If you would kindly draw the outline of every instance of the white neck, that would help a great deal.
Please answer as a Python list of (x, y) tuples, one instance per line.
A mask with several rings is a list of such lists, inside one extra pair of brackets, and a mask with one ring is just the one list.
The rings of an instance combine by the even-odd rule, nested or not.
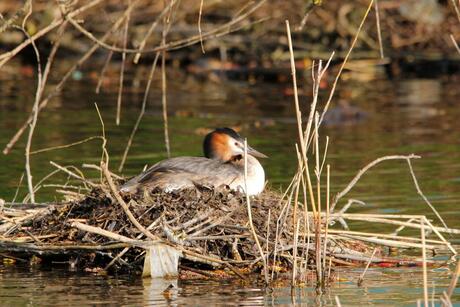
[(249, 155), (248, 154), (248, 158), (247, 167), (248, 167), (247, 174), (247, 186), (248, 192), (247, 190), (248, 195), (256, 195), (260, 193), (264, 190), (265, 180), (265, 174), (264, 170), (262, 166), (257, 159)]

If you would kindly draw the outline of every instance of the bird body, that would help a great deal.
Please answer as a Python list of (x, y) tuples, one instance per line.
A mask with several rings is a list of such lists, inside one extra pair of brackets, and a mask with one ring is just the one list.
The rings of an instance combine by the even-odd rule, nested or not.
[[(140, 189), (145, 189), (152, 190), (157, 188), (167, 192), (194, 187), (198, 185), (218, 188), (222, 186), (228, 186), (230, 189), (245, 192), (244, 171), (244, 141), (239, 134), (229, 128), (218, 128), (206, 136), (203, 145), (205, 157), (177, 157), (164, 160), (157, 163), (139, 175), (126, 182), (119, 191), (127, 193), (135, 193)], [(254, 156), (267, 157), (249, 146), (247, 148), (247, 195), (257, 195), (263, 191), (265, 182), (265, 173), (263, 167)]]

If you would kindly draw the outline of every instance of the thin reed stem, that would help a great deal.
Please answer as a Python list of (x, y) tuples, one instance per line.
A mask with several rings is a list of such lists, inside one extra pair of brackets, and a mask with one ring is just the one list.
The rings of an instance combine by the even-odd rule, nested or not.
[(135, 135), (137, 131), (141, 121), (145, 113), (147, 102), (151, 87), (151, 85), (156, 68), (160, 53), (158, 52), (155, 57), (150, 71), (146, 87), (144, 93), (141, 109), (135, 124), (129, 138), (122, 157), (118, 170), (120, 172), (122, 171), (125, 163)]
[(200, 43), (203, 55), (204, 53), (205, 55), (205, 49), (204, 49), (202, 33), (201, 24), (202, 15), (203, 7), (204, 0), (201, 0), (200, 3), (199, 13), (198, 20), (198, 29), (200, 37)]
[[(118, 93), (117, 102), (116, 123), (117, 127), (120, 123), (121, 117), (121, 109), (123, 90), (124, 84), (124, 80), (126, 61), (126, 52), (122, 52), (122, 58), (120, 72)], [(122, 38), (122, 45), (124, 49), (126, 49), (128, 37), (128, 33), (130, 17), (130, 13), (126, 18), (125, 25)]]
[[(334, 81), (327, 101), (321, 115), (320, 123), (322, 123), (324, 119), (324, 117), (328, 109), (333, 97), (338, 81), (340, 78), (345, 66), (358, 39), (364, 24), (370, 11), (372, 8), (374, 0), (371, 0), (358, 28), (352, 42), (350, 47), (341, 65)], [(333, 207), (331, 207), (332, 211)]]
[(379, 45), (380, 57), (382, 60), (384, 57), (383, 44), (382, 40), (382, 36), (380, 22), (380, 15), (379, 11), (378, 0), (375, 0), (374, 7), (376, 19), (376, 24), (378, 40)]
[(427, 272), (426, 251), (425, 233), (424, 224), (424, 220), (422, 217), (420, 220), (421, 231), (422, 249), (422, 261), (423, 271), (423, 287), (424, 301), (424, 305), (425, 307), (429, 307), (429, 303), (428, 282)]
[(245, 138), (244, 143), (244, 182), (246, 198), (247, 211), (248, 215), (248, 219), (252, 235), (255, 242), (259, 251), (261, 258), (263, 262), (265, 283), (268, 285), (269, 283), (269, 279), (267, 262), (263, 250), (261, 246), (253, 223), (251, 203), (250, 202), (250, 198), (247, 192), (248, 190), (247, 179), (248, 169), (248, 164), (247, 157), (248, 159), (247, 148), (247, 141)]

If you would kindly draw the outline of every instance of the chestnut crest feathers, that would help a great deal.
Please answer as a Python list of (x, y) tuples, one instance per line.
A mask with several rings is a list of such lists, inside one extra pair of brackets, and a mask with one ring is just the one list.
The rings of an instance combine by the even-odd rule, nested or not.
[[(230, 128), (226, 127), (222, 128), (218, 128), (206, 135), (203, 145), (203, 149), (205, 157), (212, 159), (217, 159), (226, 162), (232, 160), (236, 156), (240, 156), (244, 154), (244, 140), (237, 132)], [(248, 154), (256, 157), (264, 158), (268, 157), (249, 146), (248, 145), (247, 150)]]

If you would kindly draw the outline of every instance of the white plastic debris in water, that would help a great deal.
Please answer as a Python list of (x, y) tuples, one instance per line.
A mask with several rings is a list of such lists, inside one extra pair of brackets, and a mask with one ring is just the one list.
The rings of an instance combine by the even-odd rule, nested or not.
[(146, 248), (146, 254), (144, 264), (143, 273), (143, 277), (159, 278), (171, 276), (178, 276), (178, 271), (179, 257), (181, 254), (181, 252), (175, 248), (165, 244), (160, 243), (156, 243), (150, 247)]

